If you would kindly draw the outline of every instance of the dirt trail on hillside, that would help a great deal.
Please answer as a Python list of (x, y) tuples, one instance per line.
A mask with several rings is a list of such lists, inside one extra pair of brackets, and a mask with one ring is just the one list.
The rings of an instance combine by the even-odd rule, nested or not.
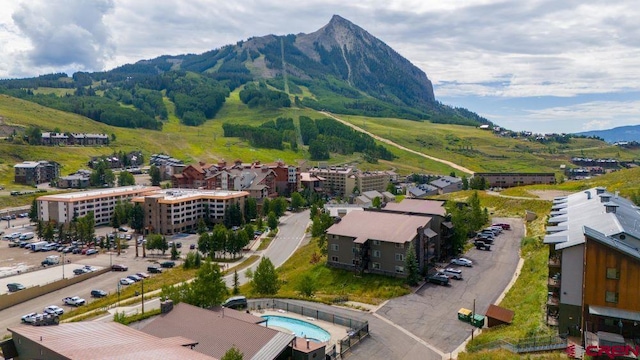
[(474, 171), (449, 161), (442, 159), (430, 156), (411, 149), (407, 148), (392, 141), (381, 137), (371, 133), (365, 130), (350, 123), (339, 118), (328, 112), (321, 111), (319, 112), (338, 121), (354, 129), (355, 130), (366, 134), (377, 140), (400, 149), (431, 160), (442, 163), (451, 167), (457, 170), (459, 170), (468, 174), (474, 174)]

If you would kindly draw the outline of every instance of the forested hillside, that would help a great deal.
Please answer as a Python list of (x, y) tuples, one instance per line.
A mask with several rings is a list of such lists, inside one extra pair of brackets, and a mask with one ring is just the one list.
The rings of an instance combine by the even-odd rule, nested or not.
[[(489, 121), (468, 110), (447, 106), (436, 101), (431, 83), (426, 74), (384, 43), (356, 25), (336, 15), (326, 26), (311, 34), (255, 37), (200, 54), (165, 56), (126, 65), (107, 71), (95, 72), (77, 72), (70, 77), (63, 73), (49, 74), (33, 78), (0, 80), (0, 92), (45, 106), (82, 115), (99, 122), (120, 127), (160, 130), (167, 118), (167, 110), (161, 99), (166, 95), (175, 105), (175, 113), (184, 125), (198, 126), (215, 117), (231, 92), (243, 85), (248, 85), (241, 94), (242, 101), (252, 107), (261, 108), (287, 107), (292, 105), (343, 114), (398, 118), (475, 126)], [(61, 94), (57, 89), (70, 89)]]

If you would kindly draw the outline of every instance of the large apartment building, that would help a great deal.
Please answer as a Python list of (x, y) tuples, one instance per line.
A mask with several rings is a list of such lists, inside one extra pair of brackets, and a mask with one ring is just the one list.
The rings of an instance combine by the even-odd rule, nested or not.
[(245, 191), (249, 192), (250, 196), (259, 200), (280, 195), (287, 196), (300, 188), (300, 172), (297, 166), (289, 166), (280, 161), (269, 164), (261, 164), (260, 162), (244, 163), (240, 160), (236, 160), (232, 165), (223, 160), (215, 164), (200, 163), (187, 166), (180, 174), (173, 174), (172, 179), (173, 187), (212, 190), (226, 190)]
[(430, 228), (431, 217), (371, 211), (352, 211), (344, 215), (339, 222), (331, 226), (327, 231), (328, 266), (349, 270), (359, 273), (374, 273), (386, 275), (403, 277), (407, 276), (405, 265), (405, 258), (407, 250), (412, 243), (414, 246), (420, 270), (424, 268), (425, 258), (425, 249), (430, 237), (437, 236)]
[(14, 165), (14, 180), (16, 184), (34, 185), (51, 182), (53, 180), (59, 177), (59, 164), (51, 161), (25, 161), (25, 162)]
[(544, 240), (550, 246), (547, 312), (547, 324), (558, 326), (558, 332), (582, 337), (586, 346), (597, 344), (600, 337), (617, 338), (624, 343), (624, 338), (634, 339), (640, 336), (640, 276), (640, 226), (640, 215), (632, 202), (598, 187), (554, 199)]
[(485, 179), (486, 183), (489, 187), (495, 187), (506, 188), (526, 185), (543, 184), (556, 184), (555, 173), (475, 173), (473, 177), (480, 177)]
[(323, 191), (331, 195), (345, 197), (352, 195), (356, 189), (361, 193), (374, 190), (381, 192), (385, 191), (394, 173), (389, 171), (361, 171), (351, 166), (324, 166), (320, 167), (315, 167), (308, 169), (309, 177), (322, 178)]
[(222, 222), (227, 207), (238, 204), (242, 211), (246, 200), (249, 196), (249, 192), (244, 191), (218, 190), (175, 189), (151, 190), (131, 200), (143, 206), (145, 217), (145, 227), (147, 232), (169, 235), (194, 229), (198, 226), (200, 219), (207, 219), (215, 223)]
[(48, 195), (37, 198), (38, 214), (38, 219), (42, 221), (54, 221), (58, 223), (68, 223), (75, 217), (79, 217), (86, 216), (89, 212), (93, 211), (96, 225), (110, 224), (115, 207), (118, 202), (127, 202), (134, 198), (155, 190), (159, 190), (160, 187), (132, 186), (104, 189), (68, 193), (53, 195)]

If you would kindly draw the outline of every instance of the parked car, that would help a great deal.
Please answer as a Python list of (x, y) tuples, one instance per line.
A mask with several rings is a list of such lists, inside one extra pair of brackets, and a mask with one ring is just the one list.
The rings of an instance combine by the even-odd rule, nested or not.
[(190, 244), (190, 250), (194, 250), (196, 247), (196, 245), (194, 244)]
[(161, 267), (157, 266), (149, 266), (147, 269), (148, 272), (153, 274), (157, 273), (161, 273), (162, 271)]
[(60, 316), (61, 315), (64, 313), (64, 309), (56, 305), (51, 305), (44, 308), (44, 313), (54, 315)]
[(473, 262), (470, 260), (462, 257), (460, 258), (456, 258), (451, 261), (452, 264), (457, 265), (469, 267), (471, 267), (473, 266)]
[(8, 283), (7, 286), (9, 292), (16, 292), (25, 289), (25, 286), (19, 283)]
[(90, 292), (91, 296), (95, 298), (101, 298), (107, 296), (107, 292), (106, 292), (103, 290), (102, 290), (95, 289)]
[(146, 278), (148, 278), (151, 276), (147, 273), (143, 272), (139, 272), (134, 275), (137, 275), (139, 277), (144, 278), (142, 279)]
[(42, 314), (34, 313), (30, 313), (25, 315), (24, 314), (21, 318), (21, 321), (24, 323), (34, 323), (38, 317), (42, 318), (43, 316)]
[(176, 248), (182, 248), (182, 243), (180, 242), (176, 242)]
[(478, 241), (482, 242), (486, 244), (492, 244), (494, 243), (494, 239), (495, 238), (482, 235), (478, 235), (474, 240), (474, 242), (478, 242)]
[(73, 272), (76, 275), (80, 275), (84, 274), (88, 272), (85, 268), (76, 268), (78, 269), (74, 269)]
[(235, 309), (242, 309), (247, 308), (248, 304), (247, 305), (247, 300), (245, 296), (235, 296), (228, 298), (222, 305), (223, 307)]
[(119, 282), (122, 285), (130, 285), (135, 283), (136, 282), (128, 278), (121, 278)]
[(119, 226), (118, 231), (124, 232), (128, 232), (129, 230), (125, 227), (120, 227)]
[(111, 268), (112, 268), (112, 271), (128, 271), (128, 266), (120, 264), (113, 264)]
[(442, 273), (443, 273), (449, 277), (458, 280), (462, 280), (462, 271), (458, 269), (451, 268), (447, 268), (442, 271)]
[(449, 277), (442, 272), (438, 272), (434, 274), (427, 277), (427, 281), (431, 283), (433, 283), (441, 285), (449, 285)]
[(502, 223), (494, 223), (496, 224), (492, 224), (492, 226), (499, 226), (504, 230), (511, 230), (511, 228), (510, 224)]
[(97, 268), (89, 265), (86, 265), (82, 268), (84, 269), (88, 272), (92, 272), (97, 271)]
[(476, 249), (481, 250), (489, 251), (491, 250), (491, 246), (489, 242), (481, 240), (482, 239), (476, 239), (474, 242)]
[(175, 262), (173, 261), (167, 261), (160, 263), (160, 266), (164, 268), (173, 268), (175, 266)]
[(90, 255), (97, 254), (98, 252), (98, 250), (94, 248), (91, 248), (86, 251), (86, 255)]
[(72, 249), (72, 253), (75, 254), (81, 254), (82, 251), (83, 250), (77, 247), (76, 247)]
[(67, 305), (76, 306), (76, 307), (79, 306), (83, 305), (86, 303), (85, 299), (81, 298), (78, 296), (73, 296), (71, 297), (67, 297), (63, 298), (63, 303)]
[(130, 275), (128, 275), (127, 278), (135, 282), (141, 281), (142, 279), (142, 278), (134, 274)]

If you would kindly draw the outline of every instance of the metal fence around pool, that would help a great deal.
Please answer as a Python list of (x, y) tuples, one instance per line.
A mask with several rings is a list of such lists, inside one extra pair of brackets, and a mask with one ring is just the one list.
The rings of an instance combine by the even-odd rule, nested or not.
[(304, 316), (313, 318), (349, 328), (347, 336), (338, 341), (339, 346), (339, 350), (334, 348), (327, 349), (327, 354), (333, 359), (343, 356), (349, 349), (357, 344), (369, 334), (368, 322), (351, 318), (320, 309), (312, 304), (302, 305), (279, 299), (249, 299), (248, 304), (249, 310), (281, 309), (289, 312), (293, 312)]

